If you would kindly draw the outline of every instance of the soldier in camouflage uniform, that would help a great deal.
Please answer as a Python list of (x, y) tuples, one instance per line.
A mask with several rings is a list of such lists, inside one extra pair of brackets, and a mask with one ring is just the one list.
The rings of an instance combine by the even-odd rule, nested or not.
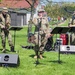
[(11, 21), (10, 17), (8, 13), (8, 10), (5, 6), (4, 8), (3, 6), (2, 11), (0, 14), (0, 21), (1, 33), (2, 44), (3, 48), (2, 52), (5, 52), (6, 50), (5, 43), (6, 45), (6, 37), (7, 37), (9, 44), (10, 47), (12, 52), (14, 52), (14, 46), (12, 42), (12, 37), (9, 31), (9, 26), (10, 28)]
[(35, 53), (34, 59), (35, 58), (39, 57), (42, 58), (44, 57), (42, 56), (44, 52), (44, 48), (47, 41), (47, 36), (50, 36), (47, 34), (50, 34), (49, 29), (48, 19), (46, 15), (45, 13), (44, 15), (45, 10), (44, 9), (40, 9), (38, 12), (38, 16), (35, 18), (34, 18), (33, 22), (35, 26), (35, 33), (34, 34), (35, 40), (33, 40), (33, 42), (35, 45), (34, 49)]
[[(71, 45), (75, 45), (75, 33), (73, 28), (72, 31), (69, 37), (70, 37), (69, 41)], [(73, 13), (72, 19), (70, 24), (69, 22), (69, 27), (75, 27), (75, 11), (71, 13)]]

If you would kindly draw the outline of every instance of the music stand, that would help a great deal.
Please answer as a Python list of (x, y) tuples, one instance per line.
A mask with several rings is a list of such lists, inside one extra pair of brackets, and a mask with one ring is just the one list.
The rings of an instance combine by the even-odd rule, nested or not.
[[(52, 30), (51, 34), (59, 34), (68, 32), (70, 29), (69, 27), (56, 27)], [(58, 56), (58, 63), (62, 62), (60, 60), (60, 43), (57, 45), (59, 45)]]
[(69, 33), (70, 32), (75, 32), (75, 27), (70, 27)]
[(51, 34), (59, 34), (68, 32), (70, 29), (69, 27), (56, 27), (52, 30)]
[(11, 26), (9, 30), (14, 30), (14, 51), (15, 49), (15, 43), (16, 31), (18, 31), (22, 29), (24, 27), (16, 26)]

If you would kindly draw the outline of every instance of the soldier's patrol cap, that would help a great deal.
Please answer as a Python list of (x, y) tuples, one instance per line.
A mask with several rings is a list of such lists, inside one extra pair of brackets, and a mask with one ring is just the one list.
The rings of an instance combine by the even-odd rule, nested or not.
[(38, 12), (44, 12), (46, 10), (42, 9), (39, 9)]
[(29, 37), (33, 36), (34, 34), (33, 33), (29, 33), (28, 36)]
[(3, 7), (2, 10), (4, 12), (8, 12), (8, 8), (7, 7)]

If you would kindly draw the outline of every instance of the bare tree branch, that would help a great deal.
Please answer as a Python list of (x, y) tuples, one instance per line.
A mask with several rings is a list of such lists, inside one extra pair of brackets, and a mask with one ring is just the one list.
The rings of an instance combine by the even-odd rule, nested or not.
[(33, 5), (27, 0), (26, 0), (31, 7)]

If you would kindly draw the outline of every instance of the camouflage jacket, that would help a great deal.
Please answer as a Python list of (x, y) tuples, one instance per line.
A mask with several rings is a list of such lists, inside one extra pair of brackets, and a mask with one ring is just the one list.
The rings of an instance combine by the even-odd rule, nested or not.
[(11, 21), (10, 16), (11, 15), (7, 14), (5, 19), (2, 14), (1, 12), (0, 17), (0, 26), (2, 26), (2, 25), (8, 28), (9, 28)]
[[(49, 27), (48, 19), (49, 18), (45, 17), (40, 18), (39, 16), (35, 18), (34, 17), (33, 22), (35, 26), (35, 31), (38, 31), (38, 29), (43, 31), (44, 30), (48, 29)], [(41, 23), (40, 24), (40, 22), (41, 22)]]

